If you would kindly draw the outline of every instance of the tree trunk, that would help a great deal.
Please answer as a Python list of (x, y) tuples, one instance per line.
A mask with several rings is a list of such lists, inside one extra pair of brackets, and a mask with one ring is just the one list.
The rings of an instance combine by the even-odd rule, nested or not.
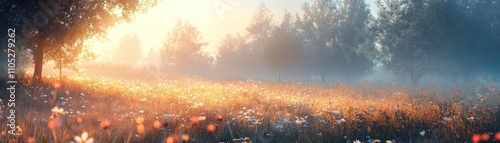
[(40, 82), (42, 78), (43, 59), (44, 48), (45, 47), (41, 45), (37, 45), (34, 56), (34, 63), (35, 65), (33, 77), (34, 78), (36, 83)]

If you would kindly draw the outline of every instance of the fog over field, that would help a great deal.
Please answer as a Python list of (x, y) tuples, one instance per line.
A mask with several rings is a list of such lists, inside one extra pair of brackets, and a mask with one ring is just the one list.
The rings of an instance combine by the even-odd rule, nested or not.
[(437, 142), (500, 142), (500, 15), (500, 1), (494, 0), (305, 0), (246, 1), (242, 0), (194, 0), (190, 1), (170, 0), (28, 0), (24, 1), (0, 1), (2, 35), (0, 58), (0, 106), (0, 142), (56, 143), (61, 142), (89, 143), (100, 142), (150, 143), (155, 142), (230, 142), (247, 143), (302, 142), (306, 143), (329, 142), (365, 143), (386, 142), (422, 143)]

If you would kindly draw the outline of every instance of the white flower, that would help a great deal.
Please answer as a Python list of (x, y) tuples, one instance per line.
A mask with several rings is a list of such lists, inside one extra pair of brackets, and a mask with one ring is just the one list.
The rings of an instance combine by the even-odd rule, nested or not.
[(420, 133), (420, 134), (422, 137), (425, 136), (425, 130), (422, 130)]
[(88, 138), (88, 134), (87, 132), (83, 132), (80, 138), (80, 136), (75, 136), (74, 139), (76, 142), (77, 143), (93, 143), (94, 139), (93, 141), (93, 138)]
[(386, 140), (386, 143), (392, 143), (394, 142), (390, 140)]
[(359, 140), (356, 140), (352, 143), (363, 143)]
[(55, 106), (52, 110), (52, 112), (56, 114), (57, 115), (65, 114), (64, 113), (64, 109), (62, 108), (57, 107), (59, 106)]

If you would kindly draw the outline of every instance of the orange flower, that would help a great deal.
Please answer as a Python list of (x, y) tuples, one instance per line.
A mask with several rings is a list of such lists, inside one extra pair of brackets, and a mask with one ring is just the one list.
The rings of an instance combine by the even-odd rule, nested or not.
[(217, 118), (220, 122), (221, 121), (223, 120), (223, 116), (219, 114), (218, 113)]
[(168, 143), (176, 143), (178, 139), (178, 136), (174, 135), (169, 135), (171, 136), (168, 136), (165, 142)]
[(214, 132), (216, 130), (216, 126), (214, 124), (211, 124), (207, 125), (207, 130), (210, 132)]
[(189, 135), (183, 134), (185, 135), (181, 135), (183, 136), (181, 137), (184, 142), (189, 142), (190, 140), (190, 139)]
[(61, 88), (62, 84), (60, 81), (57, 81), (53, 83), (53, 87), (57, 89), (60, 88)]
[(481, 140), (481, 135), (477, 134), (474, 134), (472, 137), (472, 142), (475, 143), (479, 143)]
[(83, 119), (80, 117), (77, 118), (77, 123), (79, 123), (79, 124), (83, 122)]
[(485, 142), (489, 141), (490, 139), (490, 135), (487, 133), (483, 133), (481, 136), (481, 140)]
[(29, 137), (27, 141), (29, 143), (35, 143), (35, 138), (33, 137)]
[(500, 141), (500, 132), (498, 132), (494, 135), (496, 136), (494, 137), (496, 141)]
[(58, 120), (56, 119), (51, 119), (48, 123), (48, 125), (49, 129), (54, 130), (58, 127)]
[(109, 128), (111, 126), (111, 122), (107, 120), (102, 121), (100, 123), (100, 127), (101, 129), (105, 129), (105, 130)]
[(144, 134), (145, 130), (145, 128), (143, 124), (139, 124), (137, 127), (137, 132), (140, 134)]
[(160, 121), (156, 121), (153, 123), (153, 127), (156, 129), (159, 129), (162, 125)]
[(198, 124), (199, 122), (199, 120), (198, 116), (195, 116), (191, 118), (191, 123), (194, 124)]

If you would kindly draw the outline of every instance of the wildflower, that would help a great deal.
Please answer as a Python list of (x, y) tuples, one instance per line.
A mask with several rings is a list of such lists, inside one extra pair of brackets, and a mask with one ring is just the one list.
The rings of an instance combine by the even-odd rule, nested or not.
[(218, 120), (220, 121), (224, 120), (223, 119), (222, 115), (218, 114), (217, 117)]
[(139, 124), (137, 127), (137, 132), (140, 134), (144, 134), (145, 130), (145, 128), (143, 124)]
[(183, 136), (181, 137), (184, 142), (189, 142), (190, 140), (190, 139), (189, 135), (183, 134), (185, 135), (181, 135)]
[(153, 127), (156, 129), (158, 129), (162, 126), (160, 121), (156, 121), (153, 123)]
[(19, 136), (23, 134), (23, 131), (21, 127), (20, 126), (16, 126), (15, 133), (18, 137)]
[(176, 143), (178, 139), (178, 137), (179, 136), (171, 135), (170, 136), (169, 135), (165, 141), (167, 143)]
[(425, 130), (422, 130), (420, 133), (420, 134), (423, 138), (425, 135)]
[(393, 141), (391, 140), (386, 140), (386, 143), (393, 143)]
[(481, 140), (481, 135), (477, 134), (474, 134), (472, 137), (472, 142), (475, 143), (479, 143)]
[(481, 136), (481, 140), (485, 142), (489, 141), (490, 139), (490, 135), (487, 133), (483, 133)]
[(377, 139), (376, 139), (372, 142), (375, 143), (381, 143), (381, 140)]
[(35, 143), (35, 138), (33, 137), (29, 137), (27, 141), (29, 143)]
[(453, 91), (451, 97), (453, 99), (454, 99), (456, 95)]
[(48, 125), (49, 129), (54, 130), (58, 127), (58, 123), (59, 124), (57, 119), (51, 119), (48, 123)]
[(143, 117), (140, 117), (136, 118), (137, 125), (138, 124), (142, 124), (144, 122), (144, 118)]
[(60, 88), (61, 88), (62, 84), (60, 81), (57, 81), (53, 83), (53, 87), (57, 89)]
[(88, 134), (87, 132), (83, 132), (81, 136), (75, 136), (74, 139), (76, 142), (77, 143), (92, 143), (94, 142), (93, 138), (88, 138)]
[(77, 123), (81, 124), (83, 121), (84, 120), (80, 117), (77, 118)]
[(111, 126), (111, 122), (107, 120), (103, 120), (105, 121), (101, 121), (100, 124), (100, 128), (105, 130), (109, 128)]
[(352, 143), (363, 143), (359, 140), (356, 140)]
[(56, 115), (57, 116), (64, 114), (64, 109), (62, 108), (58, 108), (60, 107), (56, 106), (52, 109), (52, 113)]
[(192, 124), (195, 125), (193, 124), (198, 124), (199, 123), (199, 119), (198, 116), (193, 116), (195, 117), (191, 117), (191, 119), (190, 119)]
[(206, 116), (199, 116), (198, 119), (199, 121), (203, 121), (206, 120)]
[(494, 135), (496, 136), (494, 137), (496, 141), (500, 141), (500, 132), (498, 132)]
[(216, 130), (216, 126), (214, 124), (211, 124), (207, 125), (207, 130), (210, 132), (214, 132)]

